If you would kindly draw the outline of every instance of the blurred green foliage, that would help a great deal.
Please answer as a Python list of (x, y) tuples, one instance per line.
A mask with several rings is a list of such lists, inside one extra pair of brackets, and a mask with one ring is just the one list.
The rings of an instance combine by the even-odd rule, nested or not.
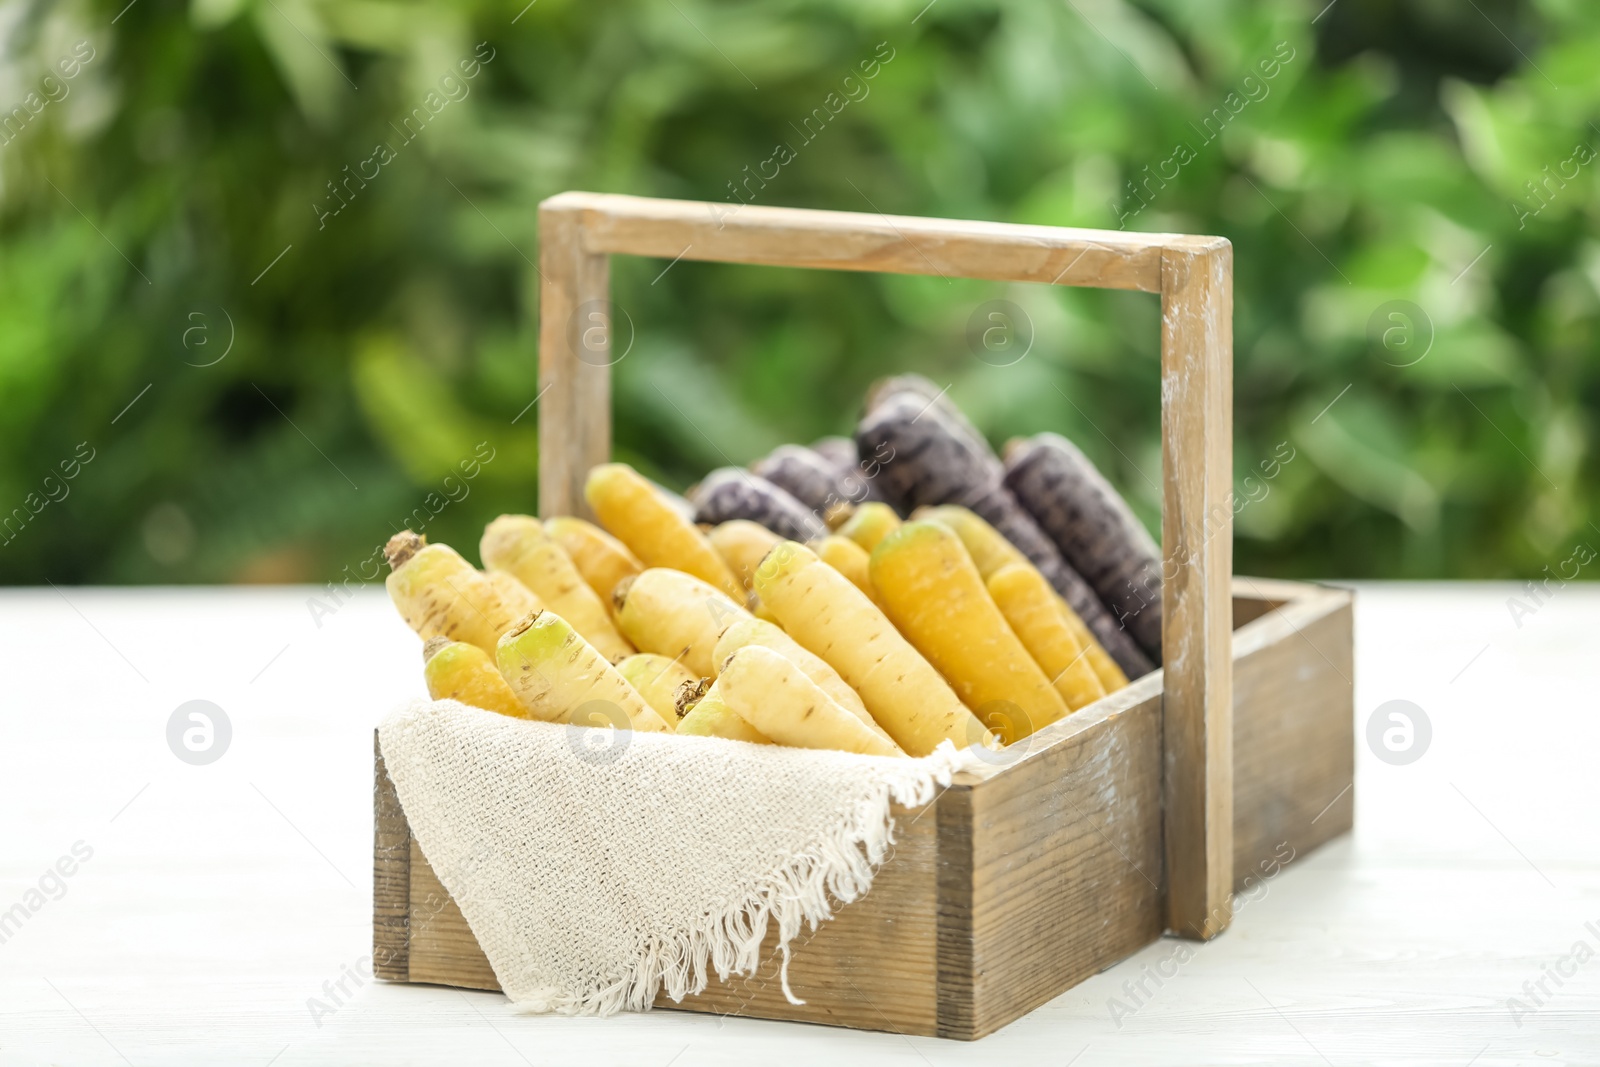
[[(1589, 452), (1600, 395), (1596, 163), (1577, 159), (1600, 143), (1600, 8), (1583, 0), (874, 0), (874, 2), (378, 2), (378, 0), (25, 0), (0, 6), (0, 579), (9, 583), (328, 580), (370, 558), (373, 544), (422, 515), (434, 537), (472, 548), (486, 519), (535, 503), (536, 203), (571, 188), (732, 202), (735, 186), (769, 161), (780, 144), (794, 157), (763, 183), (739, 184), (760, 203), (1222, 235), (1236, 247), (1236, 480), (1251, 501), (1238, 512), (1237, 566), (1244, 573), (1374, 577), (1532, 576), (1572, 544), (1599, 536), (1591, 501), (1597, 470)], [(849, 430), (865, 385), (877, 375), (917, 368), (942, 383), (997, 443), (1014, 434), (1057, 428), (1078, 440), (1154, 523), (1160, 463), (1157, 436), (1159, 305), (1153, 296), (895, 277), (618, 259), (613, 269), (620, 341), (633, 347), (614, 371), (617, 452), (670, 485), (784, 442)], [(978, 359), (968, 342), (969, 319), (985, 301), (1008, 299), (1026, 312), (1027, 356), (1009, 367)], [(493, 458), (468, 481), (460, 467), (486, 441)]]

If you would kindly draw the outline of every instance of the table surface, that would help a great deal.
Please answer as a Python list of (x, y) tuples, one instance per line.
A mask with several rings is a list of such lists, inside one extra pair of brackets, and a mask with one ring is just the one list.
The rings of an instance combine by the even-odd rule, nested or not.
[[(1567, 586), (1513, 614), (1517, 586), (1485, 584), (1358, 585), (1356, 832), (1296, 861), (1239, 910), (1232, 929), (1209, 945), (1162, 940), (977, 1044), (664, 1011), (599, 1020), (515, 1015), (500, 995), (352, 979), (370, 950), (372, 728), (385, 711), (421, 693), (419, 652), (377, 587), (335, 597), (315, 589), (56, 589), (0, 591), (0, 637), (7, 677), (0, 719), (0, 920), (0, 1064), (537, 1064), (574, 1062), (635, 1067), (832, 1057), (840, 1062), (1066, 1064), (1600, 1063), (1600, 893), (1600, 715), (1600, 587)], [(1378, 760), (1364, 739), (1368, 716), (1389, 699), (1414, 701), (1431, 720), (1432, 739), (1420, 760), (1399, 767)], [(218, 762), (196, 767), (176, 759), (167, 742), (167, 721), (182, 702), (208, 699), (226, 711), (233, 737)]]

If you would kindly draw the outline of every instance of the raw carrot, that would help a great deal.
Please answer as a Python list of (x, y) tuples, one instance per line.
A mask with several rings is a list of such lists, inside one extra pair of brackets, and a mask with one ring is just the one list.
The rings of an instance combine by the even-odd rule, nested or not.
[(607, 464), (592, 469), (585, 485), (585, 497), (603, 527), (619, 539), (648, 567), (669, 567), (696, 576), (742, 602), (745, 591), (702, 532), (670, 504), (655, 485), (624, 464)]
[(1015, 563), (998, 568), (986, 582), (988, 591), (1012, 630), (1047, 677), (1070, 710), (1076, 711), (1105, 695), (1106, 691), (1088, 658), (1087, 651), (1065, 617), (1065, 606), (1036, 569), (1025, 563)]
[(604, 657), (564, 620), (545, 610), (531, 615), (501, 638), (496, 655), (497, 668), (532, 716), (548, 721), (589, 725), (598, 704), (606, 710), (601, 717), (630, 725), (633, 729), (663, 732), (671, 729)]
[(752, 472), (788, 493), (814, 514), (821, 515), (834, 504), (845, 499), (838, 471), (810, 448), (786, 443), (751, 465)]
[(1085, 657), (1107, 694), (1129, 685), (1129, 679), (1120, 666), (1099, 643), (1092, 632), (1066, 601), (1057, 594), (1056, 601), (1065, 623), (1085, 652)]
[(852, 540), (870, 553), (885, 536), (900, 525), (901, 519), (891, 506), (881, 502), (867, 502), (856, 507), (851, 515), (837, 529), (837, 534)]
[(869, 568), (870, 553), (860, 545), (847, 537), (835, 534), (812, 543), (811, 547), (824, 562), (832, 566), (877, 603), (878, 599), (870, 579)]
[(652, 653), (636, 653), (616, 663), (618, 672), (646, 701), (668, 725), (675, 726), (678, 720), (676, 696), (681, 687), (696, 680), (694, 675), (683, 665), (668, 657)]
[(714, 651), (714, 661), (719, 667), (740, 649), (753, 646), (764, 647), (790, 660), (828, 696), (886, 739), (890, 737), (872, 717), (858, 693), (846, 683), (830, 665), (798, 643), (774, 623), (759, 619), (735, 621), (723, 634)]
[(725, 703), (762, 734), (780, 744), (806, 748), (835, 749), (869, 755), (900, 756), (902, 751), (829, 697), (790, 660), (766, 648), (752, 644), (735, 653), (723, 667), (716, 684)]
[(1026, 562), (1026, 558), (990, 525), (967, 508), (955, 505), (921, 506), (913, 512), (912, 519), (939, 522), (950, 528), (961, 540), (982, 576), (987, 579), (1002, 567), (1013, 563)]
[(713, 528), (708, 535), (710, 542), (747, 591), (750, 587), (754, 570), (768, 551), (783, 539), (757, 522), (744, 519), (736, 519), (721, 523)]
[(940, 675), (895, 628), (867, 596), (803, 545), (787, 542), (775, 548), (757, 571), (754, 587), (795, 641), (828, 663), (859, 695), (876, 722), (911, 756), (926, 756), (944, 739), (962, 747), (977, 743), (992, 747), (996, 742)]
[[(946, 505), (916, 509), (914, 517), (943, 523), (953, 530), (962, 541), (986, 581), (1003, 568), (1019, 564), (1039, 575), (1040, 581), (1049, 587), (1049, 582), (1037, 568), (990, 525), (967, 508)], [(1105, 692), (1112, 692), (1128, 684), (1128, 678), (1068, 603), (1051, 587), (1053, 598), (1064, 623), (1079, 646)]]
[(807, 539), (827, 532), (822, 519), (787, 492), (767, 480), (741, 468), (727, 467), (711, 471), (692, 492), (696, 522), (717, 524), (737, 519), (753, 521), (786, 538)]
[(567, 553), (586, 582), (609, 607), (611, 592), (619, 581), (644, 570), (643, 564), (622, 542), (591, 523), (574, 517), (564, 516), (544, 520), (544, 531)]
[[(956, 403), (948, 397), (949, 387), (942, 388), (924, 376), (913, 374), (903, 374), (878, 379), (869, 386), (863, 407), (868, 416), (893, 398), (904, 396), (924, 418), (931, 414), (950, 433), (959, 438), (970, 452), (980, 457), (986, 467), (998, 475), (1001, 464), (986, 440)], [(858, 455), (880, 454), (881, 442), (864, 450), (858, 435), (856, 442)]]
[(809, 448), (837, 470), (846, 470), (854, 467), (858, 462), (855, 444), (851, 438), (840, 435), (822, 437), (810, 444)]
[(384, 548), (392, 571), (385, 581), (391, 599), (408, 625), (425, 640), (438, 636), (469, 642), (493, 655), (499, 636), (518, 621), (517, 609), (528, 602), (508, 603), (508, 598), (490, 580), (446, 544), (427, 544), (425, 538), (408, 530), (395, 534)]
[(680, 691), (679, 706), (681, 717), (676, 728), (677, 734), (689, 736), (712, 736), (758, 744), (773, 744), (772, 740), (763, 734), (725, 703), (716, 685), (708, 679), (702, 679)]
[(1067, 714), (1068, 708), (991, 599), (976, 566), (955, 533), (940, 523), (912, 520), (884, 539), (871, 555), (871, 576), (888, 616), (904, 636), (934, 665), (968, 706), (1008, 745)]
[(499, 672), (487, 653), (477, 646), (464, 642), (453, 642), (447, 637), (440, 636), (429, 639), (424, 646), (425, 679), (430, 696), (435, 700), (451, 699), (470, 706), (518, 718), (530, 718), (530, 714)]
[(507, 620), (502, 631), (531, 612), (545, 607), (540, 598), (511, 574), (501, 571), (488, 570), (482, 572), (501, 599), (504, 612), (503, 618)]
[(640, 650), (678, 659), (696, 677), (715, 676), (713, 652), (722, 633), (735, 622), (752, 617), (749, 612), (712, 586), (686, 573), (664, 568), (651, 568), (619, 584), (613, 594), (618, 625), (631, 642)]
[(487, 525), (480, 543), (480, 553), (487, 567), (510, 574), (538, 596), (546, 608), (563, 618), (608, 660), (615, 662), (635, 652), (614, 625), (609, 608), (586, 582), (566, 552), (544, 530), (538, 520), (526, 515), (501, 515)]
[(1118, 492), (1076, 445), (1059, 435), (1044, 432), (1031, 439), (1015, 439), (1006, 449), (1004, 483), (1076, 570), (1084, 576), (1114, 616), (1155, 660), (1161, 656), (1161, 554), (1157, 544)]
[(838, 440), (848, 452), (848, 458), (825, 456), (810, 448), (790, 444), (780, 446), (767, 456), (752, 465), (752, 471), (788, 492), (815, 514), (825, 518), (839, 506), (882, 499), (872, 479), (865, 476), (856, 458), (854, 443), (840, 437)]

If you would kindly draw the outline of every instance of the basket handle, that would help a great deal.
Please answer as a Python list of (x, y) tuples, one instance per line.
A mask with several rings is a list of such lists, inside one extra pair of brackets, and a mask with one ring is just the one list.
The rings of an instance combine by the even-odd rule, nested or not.
[(1231, 621), (1232, 523), (1232, 248), (1222, 238), (1089, 230), (697, 202), (568, 191), (540, 204), (539, 458), (541, 515), (588, 514), (581, 489), (588, 470), (610, 458), (610, 254), (676, 259), (1033, 282), (1155, 292), (1161, 297), (1161, 424), (1163, 468), (1163, 821), (1167, 878), (1167, 928), (1180, 935), (1209, 939), (1231, 921), (1233, 840)]

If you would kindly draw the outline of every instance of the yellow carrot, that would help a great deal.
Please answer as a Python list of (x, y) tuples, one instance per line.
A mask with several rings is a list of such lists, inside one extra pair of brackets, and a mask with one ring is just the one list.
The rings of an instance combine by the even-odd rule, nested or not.
[(1067, 602), (1057, 593), (1055, 599), (1068, 627), (1085, 651), (1085, 656), (1107, 694), (1128, 686), (1129, 680), (1125, 673), (1094, 636), (1092, 632)]
[(889, 505), (878, 501), (870, 501), (858, 505), (846, 520), (836, 528), (836, 533), (854, 541), (870, 553), (882, 539), (900, 525), (900, 518)]
[(530, 714), (499, 672), (487, 653), (477, 646), (464, 642), (452, 642), (449, 638), (441, 636), (430, 639), (424, 646), (425, 678), (430, 696), (435, 700), (451, 699), (470, 706), (519, 718), (530, 718)]
[(526, 515), (501, 515), (487, 525), (480, 544), (480, 553), (487, 568), (509, 573), (537, 595), (547, 609), (562, 617), (608, 660), (615, 662), (635, 652), (614, 625), (609, 608), (586, 582), (564, 550), (546, 534), (538, 520)]
[(538, 596), (512, 575), (503, 571), (488, 570), (483, 572), (489, 583), (501, 599), (505, 622), (502, 632), (531, 612), (544, 609), (545, 606)]
[(993, 737), (962, 703), (950, 686), (859, 589), (802, 545), (787, 541), (770, 553), (756, 573), (755, 589), (793, 639), (829, 664), (857, 692), (874, 719), (911, 756), (926, 756), (943, 740), (951, 740), (958, 748), (974, 744), (995, 745)]
[(834, 749), (870, 755), (893, 756), (904, 755), (895, 744), (867, 727), (860, 719), (831, 699), (791, 661), (767, 648), (752, 644), (734, 653), (723, 667), (716, 683), (724, 702), (758, 731), (776, 743), (805, 748)]
[(679, 705), (682, 715), (676, 728), (677, 734), (689, 736), (712, 736), (758, 744), (773, 744), (772, 740), (760, 732), (724, 702), (715, 684), (703, 678), (699, 683), (681, 692)]
[(743, 588), (704, 534), (663, 497), (654, 485), (625, 464), (607, 464), (593, 468), (586, 480), (585, 497), (602, 526), (623, 542), (647, 567), (671, 568), (692, 574), (742, 603), (744, 595)]
[(1060, 599), (1036, 568), (1020, 564), (1010, 564), (1000, 568), (987, 580), (987, 589), (1006, 621), (1070, 709), (1075, 711), (1105, 695), (1106, 691), (1088, 659), (1085, 649), (1062, 613)]
[(500, 635), (521, 618), (517, 611), (523, 605), (510, 603), (489, 578), (466, 561), (446, 544), (427, 544), (425, 538), (407, 530), (394, 535), (384, 549), (392, 570), (385, 583), (392, 601), (409, 626), (425, 640), (440, 636), (473, 644), (493, 655)]
[(777, 618), (752, 591), (750, 603), (750, 612), (758, 619), (769, 622), (775, 625), (779, 625)]
[[(964, 507), (945, 506), (918, 508), (913, 519), (941, 522), (954, 531), (968, 551), (983, 578), (987, 580), (1002, 567), (1018, 564), (1038, 572), (1033, 564), (987, 521)], [(1066, 616), (1066, 623), (1106, 692), (1112, 692), (1129, 684), (1126, 675), (1094, 636), (1087, 626), (1065, 600), (1051, 587), (1052, 595)]]
[(737, 519), (724, 522), (714, 527), (708, 535), (708, 539), (746, 591), (750, 588), (754, 571), (766, 553), (783, 539), (762, 525), (749, 520)]
[(944, 524), (959, 537), (982, 577), (986, 580), (1002, 567), (1014, 563), (1027, 563), (1026, 557), (988, 522), (967, 508), (953, 505), (917, 508), (912, 517), (914, 521), (934, 521)]
[(855, 506), (847, 501), (841, 501), (828, 506), (821, 517), (830, 530), (836, 531), (850, 519), (855, 511)]
[(868, 551), (855, 541), (840, 535), (831, 535), (816, 542), (811, 546), (821, 560), (836, 569), (881, 607), (870, 579)]
[(717, 643), (712, 660), (719, 668), (733, 655), (743, 648), (754, 646), (764, 647), (790, 660), (814, 683), (834, 701), (849, 711), (886, 739), (892, 739), (872, 717), (858, 693), (846, 683), (828, 663), (802, 646), (775, 624), (757, 618), (738, 621), (729, 626)]
[(500, 640), (496, 657), (497, 668), (532, 716), (548, 721), (590, 725), (597, 708), (602, 709), (601, 718), (624, 721), (639, 730), (666, 732), (671, 728), (594, 648), (563, 619), (546, 610), (528, 617)]
[(641, 572), (644, 566), (623, 543), (595, 525), (574, 517), (565, 516), (544, 520), (545, 533), (566, 552), (586, 582), (609, 608), (612, 591), (621, 580)]
[(713, 651), (720, 636), (734, 622), (751, 617), (749, 612), (735, 602), (718, 589), (690, 575), (666, 568), (649, 568), (637, 576), (620, 582), (613, 594), (617, 622), (623, 633), (639, 650), (678, 659), (696, 677), (714, 677)]
[(676, 695), (683, 685), (695, 682), (695, 677), (686, 667), (669, 657), (651, 653), (636, 653), (616, 663), (618, 672), (646, 701), (669, 726), (675, 726), (679, 717), (676, 704)]
[(939, 671), (965, 703), (1009, 744), (1064, 716), (1069, 709), (1016, 636), (988, 594), (981, 576), (958, 536), (942, 523), (912, 520), (883, 539), (871, 555), (871, 577), (887, 614), (899, 630)]

